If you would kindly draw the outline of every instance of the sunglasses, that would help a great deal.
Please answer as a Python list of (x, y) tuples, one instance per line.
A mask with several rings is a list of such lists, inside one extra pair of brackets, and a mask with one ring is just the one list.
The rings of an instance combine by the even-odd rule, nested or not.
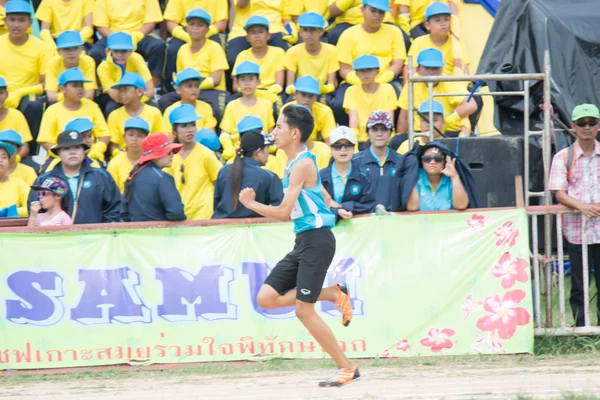
[(592, 120), (584, 121), (586, 120), (575, 121), (574, 124), (579, 127), (583, 127), (582, 128), (586, 126), (593, 127), (597, 125), (600, 121), (599, 119), (590, 119)]
[(54, 194), (52, 191), (48, 190), (38, 190), (36, 193), (38, 198), (40, 199), (44, 197), (49, 196)]
[(423, 164), (427, 164), (432, 162), (433, 160), (436, 164), (440, 164), (444, 161), (444, 157), (442, 156), (423, 156), (422, 159)]
[(185, 184), (185, 178), (184, 173), (185, 169), (184, 168), (184, 164), (181, 164), (180, 168), (181, 176), (181, 183), (184, 184)]
[(331, 148), (335, 150), (349, 149), (353, 149), (355, 146), (354, 144), (350, 143), (344, 143), (342, 144), (336, 143), (331, 145)]

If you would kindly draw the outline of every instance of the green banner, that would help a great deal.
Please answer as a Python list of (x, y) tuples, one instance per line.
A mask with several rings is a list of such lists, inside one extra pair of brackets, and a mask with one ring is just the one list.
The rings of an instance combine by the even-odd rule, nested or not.
[[(293, 247), (294, 238), (291, 225), (287, 224), (82, 232), (47, 234), (1, 234), (0, 337), (0, 369), (24, 369), (102, 365), (139, 362), (168, 363), (243, 360), (261, 356), (280, 356), (288, 358), (323, 358), (324, 352), (295, 317), (293, 308), (266, 311), (256, 304), (256, 295), (270, 269)], [(332, 303), (320, 302), (316, 307), (350, 357), (407, 357), (412, 356), (508, 353), (531, 353), (533, 349), (532, 301), (526, 212), (518, 209), (499, 211), (369, 217), (343, 222), (334, 229), (338, 249), (324, 285), (347, 282), (351, 295), (355, 315), (349, 327), (342, 327), (340, 314)]]

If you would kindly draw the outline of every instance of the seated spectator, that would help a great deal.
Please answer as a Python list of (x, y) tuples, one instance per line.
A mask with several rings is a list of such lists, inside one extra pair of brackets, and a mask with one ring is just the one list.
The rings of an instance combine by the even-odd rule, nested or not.
[(139, 117), (145, 120), (150, 126), (149, 133), (165, 132), (167, 128), (163, 120), (162, 114), (158, 108), (142, 103), (142, 98), (146, 89), (146, 85), (143, 79), (139, 74), (133, 73), (125, 73), (117, 84), (111, 88), (118, 91), (123, 106), (115, 110), (109, 115), (107, 123), (110, 134), (110, 150), (111, 154), (119, 154), (114, 152), (125, 149), (124, 132), (124, 127), (125, 121), (132, 117)]
[[(239, 135), (241, 144), (241, 139), (246, 132), (264, 133), (264, 126), (263, 122), (260, 118), (253, 116), (245, 116), (237, 125), (237, 131)], [(263, 168), (275, 174), (281, 179), (283, 175), (283, 169), (286, 167), (280, 163), (280, 162), (274, 154), (269, 154), (266, 164)], [(235, 160), (235, 158), (231, 158), (225, 163), (232, 164)], [(272, 145), (269, 152), (273, 153), (273, 149), (277, 149)], [(238, 153), (237, 149), (235, 153)]]
[(51, 47), (56, 47), (55, 39), (62, 33), (66, 31), (74, 31), (79, 33), (83, 42), (91, 42), (94, 33), (92, 16), (94, 5), (94, 0), (71, 0), (67, 2), (63, 0), (45, 0), (40, 3), (35, 15), (37, 20), (41, 22), (40, 38)]
[(349, 116), (349, 127), (356, 130), (359, 149), (361, 150), (367, 147), (369, 138), (367, 131), (367, 123), (372, 113), (379, 110), (383, 110), (389, 114), (389, 120), (392, 121), (397, 100), (396, 94), (392, 86), (387, 83), (377, 83), (376, 78), (379, 71), (379, 62), (376, 56), (369, 55), (364, 55), (355, 60), (353, 66), (356, 74), (362, 83), (351, 87), (346, 92), (343, 106)]
[(369, 117), (366, 125), (370, 146), (354, 156), (354, 165), (358, 165), (360, 172), (366, 175), (371, 183), (376, 205), (382, 204), (388, 211), (392, 210), (397, 188), (397, 182), (395, 177), (397, 169), (397, 164), (401, 156), (387, 146), (393, 127), (392, 120), (389, 113), (384, 111), (375, 111)]
[(154, 98), (154, 88), (158, 87), (163, 71), (165, 60), (165, 42), (151, 35), (156, 25), (163, 20), (158, 0), (131, 0), (124, 4), (121, 0), (96, 0), (93, 15), (93, 23), (102, 38), (95, 43), (90, 52), (90, 56), (95, 60), (98, 66), (105, 57), (105, 51), (108, 44), (106, 39), (115, 32), (126, 32), (132, 36), (134, 46), (147, 62), (148, 67), (152, 75), (153, 84), (150, 99)]
[(237, 124), (245, 117), (251, 115), (259, 117), (262, 121), (266, 131), (269, 132), (274, 128), (275, 124), (272, 109), (272, 103), (267, 99), (257, 97), (256, 92), (258, 86), (260, 82), (260, 68), (258, 64), (248, 61), (241, 63), (234, 71), (234, 80), (241, 91), (242, 97), (232, 101), (227, 106), (223, 118), (220, 125), (221, 130), (220, 139), (223, 150), (223, 158), (226, 160), (232, 159), (235, 155), (236, 150), (240, 144), (240, 138), (237, 129)]
[(38, 143), (47, 150), (53, 147), (57, 140), (59, 133), (69, 122), (78, 117), (90, 117), (94, 125), (93, 134), (93, 138), (94, 142), (88, 154), (90, 158), (103, 162), (105, 158), (104, 154), (107, 150), (110, 135), (104, 118), (100, 109), (96, 103), (83, 97), (84, 91), (84, 83), (88, 81), (77, 67), (67, 70), (60, 75), (58, 82), (60, 90), (63, 95), (63, 100), (49, 107), (44, 114), (41, 126), (41, 133), (38, 139)]
[(206, 147), (210, 150), (214, 152), (218, 159), (221, 163), (225, 164), (225, 162), (221, 156), (221, 145), (218, 136), (215, 131), (208, 129), (204, 128), (199, 130), (196, 134), (195, 138), (196, 142)]
[(283, 199), (283, 190), (281, 181), (276, 175), (262, 168), (266, 165), (270, 155), (269, 148), (274, 143), (265, 133), (257, 130), (252, 130), (242, 135), (240, 148), (233, 164), (227, 165), (220, 170), (215, 185), (214, 201), (215, 209), (212, 219), (233, 218), (251, 218), (260, 217), (260, 215), (248, 209), (239, 202), (239, 192), (244, 188), (251, 188), (255, 191), (257, 200), (263, 204), (275, 206), (279, 205)]
[(186, 216), (179, 192), (177, 190), (172, 176), (162, 170), (171, 167), (174, 155), (180, 151), (182, 144), (171, 143), (166, 135), (161, 133), (147, 136), (141, 143), (143, 155), (139, 159), (136, 166), (131, 172), (125, 184), (123, 199), (121, 206), (121, 217), (124, 222), (162, 221), (178, 221), (185, 220)]
[(30, 147), (29, 143), (33, 140), (29, 126), (23, 114), (17, 109), (9, 108), (5, 105), (9, 94), (7, 88), (7, 84), (4, 78), (0, 77), (0, 130), (6, 130), (13, 129), (21, 135), (22, 145), (17, 154), (22, 160), (30, 154)]
[[(183, 45), (190, 44), (195, 40), (191, 37), (196, 36), (196, 45), (191, 45), (186, 53), (189, 58), (193, 58), (192, 62), (207, 65), (203, 61), (206, 57), (206, 53), (211, 53), (224, 59), (225, 70), (229, 68), (224, 51), (227, 42), (221, 40), (219, 33), (224, 33), (227, 28), (228, 14), (228, 0), (203, 0), (190, 2), (183, 0), (172, 0), (167, 3), (163, 18), (167, 21), (167, 30), (171, 33), (172, 37), (168, 44), (167, 50), (165, 72), (165, 87), (168, 92), (173, 90), (170, 82), (176, 70), (180, 71), (191, 66), (188, 62), (183, 62), (184, 66), (177, 68), (177, 60), (181, 57), (178, 52)], [(221, 45), (221, 50), (217, 55), (216, 51), (210, 52), (204, 49), (205, 38)], [(214, 86), (220, 90), (225, 90), (225, 76), (221, 77), (214, 80)], [(197, 68), (202, 75), (209, 76), (206, 70)], [(212, 45), (208, 43), (207, 49), (213, 49)], [(190, 19), (194, 20), (190, 27)]]
[(97, 73), (104, 95), (99, 102), (104, 104), (104, 113), (106, 117), (117, 108), (121, 106), (120, 96), (118, 90), (112, 88), (120, 81), (124, 73), (129, 72), (140, 74), (146, 84), (146, 89), (144, 93), (146, 97), (144, 100), (152, 99), (154, 95), (154, 86), (151, 74), (144, 59), (140, 54), (133, 52), (134, 47), (132, 39), (130, 35), (122, 32), (118, 32), (110, 35), (107, 40), (106, 57), (99, 65), (97, 69)]
[[(444, 134), (445, 130), (444, 111), (443, 105), (434, 99), (433, 104), (433, 117), (434, 135)], [(405, 154), (410, 150), (408, 133), (403, 133), (393, 137), (390, 142), (390, 147), (393, 149), (397, 149), (398, 154)], [(430, 104), (429, 99), (420, 104), (419, 111), (420, 115), (426, 116), (424, 118), (420, 118), (420, 132), (426, 134), (430, 131), (430, 125), (427, 119), (430, 118)], [(429, 142), (429, 137), (419, 136), (414, 137), (414, 143), (418, 143), (422, 145)]]
[(30, 166), (20, 163), (19, 150), (24, 144), (21, 135), (14, 130), (11, 129), (0, 131), (0, 141), (10, 144), (15, 147), (16, 153), (12, 156), (10, 158), (7, 174), (20, 179), (29, 185), (33, 184), (33, 183), (37, 177), (36, 171)]
[[(67, 212), (75, 224), (83, 224), (113, 222), (119, 222), (120, 194), (114, 180), (105, 170), (98, 168), (92, 168), (86, 161), (85, 151), (90, 147), (83, 142), (82, 135), (75, 131), (64, 131), (58, 136), (57, 145), (49, 150), (61, 160), (52, 171), (48, 171), (40, 175), (33, 186), (40, 186), (49, 178), (56, 178), (68, 185), (70, 194), (66, 199)], [(28, 204), (38, 199), (36, 193), (33, 189), (29, 194)]]
[[(28, 31), (33, 21), (30, 16), (31, 6), (29, 2), (21, 0), (10, 0), (5, 7), (6, 17), (4, 21), (9, 31), (7, 35), (0, 36), (0, 59), (4, 60), (0, 65), (0, 75), (6, 79), (9, 95), (5, 102), (5, 106), (9, 108), (18, 108), (24, 115), (29, 125), (34, 140), (38, 138), (42, 116), (44, 112), (45, 100), (42, 96), (44, 92), (44, 84), (48, 61), (52, 54), (52, 49), (40, 40), (30, 35)], [(33, 140), (30, 144), (30, 154), (37, 155), (37, 145)]]
[(16, 148), (12, 145), (8, 143), (0, 141), (0, 215), (25, 217), (28, 215), (27, 206), (28, 203), (27, 198), (29, 191), (29, 185), (21, 179), (9, 175), (10, 161), (12, 157), (16, 154)]
[[(467, 96), (458, 96), (448, 97), (436, 97), (437, 101), (443, 104), (445, 113), (446, 136), (452, 137), (461, 136), (469, 136), (471, 132), (471, 125), (468, 117), (477, 110), (477, 103), (473, 100), (467, 102)], [(431, 48), (422, 50), (417, 57), (417, 73), (422, 76), (438, 76), (442, 74), (442, 69), (444, 65), (443, 55), (439, 50)], [(397, 133), (403, 133), (408, 132), (408, 86), (404, 86), (398, 100), (398, 106), (400, 109), (400, 114), (397, 126)], [(456, 93), (467, 92), (464, 84), (460, 82), (438, 82), (434, 84), (433, 93)], [(414, 107), (416, 108), (423, 102), (429, 99), (429, 93), (427, 84), (418, 82), (413, 84)], [(420, 117), (416, 114), (414, 120), (415, 124), (414, 129), (420, 128)], [(440, 136), (436, 133), (436, 138)]]
[(320, 170), (320, 174), (323, 187), (333, 199), (330, 209), (336, 215), (336, 219), (348, 219), (357, 214), (363, 214), (373, 212), (375, 205), (375, 196), (372, 190), (371, 183), (367, 175), (361, 172), (357, 162), (352, 160), (357, 140), (353, 130), (344, 126), (340, 126), (331, 131), (331, 145), (333, 160), (328, 167)]
[(362, 13), (363, 0), (337, 0), (333, 1), (330, 1), (327, 14), (323, 14), (326, 19), (333, 20), (332, 27), (328, 34), (328, 42), (335, 46), (338, 42), (341, 35), (348, 29), (353, 26), (363, 23), (364, 19)]
[[(395, 0), (395, 4), (399, 6), (396, 22), (413, 40), (428, 33), (425, 24), (427, 7), (432, 4), (432, 0)], [(440, 3), (447, 4), (452, 13), (451, 18), (451, 30), (460, 37), (460, 9), (462, 1), (450, 0), (441, 0)]]
[[(67, 199), (70, 195), (68, 185), (64, 182), (57, 178), (51, 177), (42, 182), (40, 186), (32, 186), (31, 189), (36, 191), (38, 200), (31, 203), (30, 208), (30, 215), (27, 227), (44, 226), (66, 226), (73, 225), (73, 221), (67, 212)], [(39, 213), (43, 208), (46, 212)]]
[(182, 148), (175, 156), (171, 167), (164, 170), (174, 177), (177, 189), (181, 195), (185, 208), (185, 213), (190, 220), (210, 219), (214, 211), (214, 183), (222, 166), (212, 151), (195, 141), (196, 131), (196, 121), (201, 117), (196, 114), (194, 107), (188, 104), (183, 104), (173, 110), (170, 115), (170, 121), (173, 128), (173, 133), (177, 141), (182, 144)]
[(288, 34), (284, 26), (291, 21), (291, 16), (289, 13), (290, 2), (286, 0), (234, 0), (235, 11), (235, 15), (232, 28), (228, 36), (227, 53), (228, 65), (234, 65), (239, 53), (251, 47), (246, 37), (246, 30), (247, 21), (253, 16), (260, 16), (267, 19), (269, 32), (268, 45), (278, 47), (286, 51), (289, 47), (288, 43), (283, 39), (284, 34)]
[(150, 126), (146, 120), (138, 116), (135, 116), (128, 119), (124, 122), (124, 134), (125, 151), (118, 151), (118, 154), (114, 156), (108, 164), (107, 171), (111, 174), (121, 193), (124, 192), (125, 183), (138, 160), (142, 155), (142, 150), (141, 143), (150, 134)]
[(84, 43), (80, 34), (75, 31), (65, 31), (56, 38), (56, 45), (59, 55), (52, 57), (49, 62), (46, 78), (46, 92), (49, 104), (53, 104), (62, 99), (59, 92), (58, 85), (58, 78), (61, 73), (68, 69), (77, 68), (81, 70), (88, 81), (84, 85), (85, 92), (84, 97), (93, 101), (97, 90), (96, 73), (96, 65), (93, 59), (83, 52), (83, 47)]

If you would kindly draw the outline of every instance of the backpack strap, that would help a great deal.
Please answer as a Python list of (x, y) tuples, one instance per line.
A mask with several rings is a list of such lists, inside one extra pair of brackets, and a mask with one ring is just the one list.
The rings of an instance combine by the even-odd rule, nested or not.
[(573, 170), (574, 170), (575, 158), (575, 148), (574, 144), (573, 144), (569, 146), (568, 150), (565, 154), (565, 166), (567, 170), (567, 181), (570, 182)]

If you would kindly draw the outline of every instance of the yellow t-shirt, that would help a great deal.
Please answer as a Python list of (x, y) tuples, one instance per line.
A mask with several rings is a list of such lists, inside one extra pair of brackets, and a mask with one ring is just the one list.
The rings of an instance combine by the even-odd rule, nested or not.
[[(196, 144), (194, 148), (188, 155), (184, 161), (180, 154), (176, 154), (173, 158), (172, 166), (164, 170), (174, 177), (175, 183), (182, 199), (186, 216), (190, 220), (210, 219), (214, 211), (214, 183), (222, 166), (212, 151), (200, 144)], [(185, 179), (185, 183), (182, 183), (182, 173)], [(183, 164), (183, 174), (181, 170), (182, 163)]]
[[(322, 142), (317, 141), (313, 141), (313, 148), (309, 151), (316, 156), (317, 166), (319, 170), (328, 166), (332, 156), (331, 151), (329, 146)], [(275, 162), (269, 163), (264, 167), (274, 173), (282, 180), (285, 167), (288, 160), (287, 156), (284, 151), (278, 150), (275, 155)]]
[(261, 89), (266, 89), (276, 83), (276, 73), (285, 69), (284, 65), (285, 53), (281, 48), (270, 46), (268, 46), (268, 50), (265, 56), (261, 59), (256, 58), (252, 52), (252, 49), (248, 49), (243, 51), (237, 56), (233, 71), (235, 71), (238, 65), (244, 61), (250, 61), (260, 65), (260, 74), (259, 76), (261, 81), (259, 87)]
[[(409, 140), (407, 139), (406, 141), (402, 142), (397, 151), (398, 154), (405, 154), (410, 150), (409, 145)], [(414, 140), (415, 144), (417, 142), (421, 145), (422, 145), (426, 144), (429, 140), (423, 137), (415, 137)]]
[[(202, 76), (206, 78), (210, 77), (212, 72), (221, 70), (223, 71), (230, 70), (225, 53), (222, 47), (217, 43), (211, 40), (207, 40), (198, 53), (191, 53), (191, 43), (184, 44), (179, 50), (177, 56), (177, 72), (187, 68), (192, 68), (198, 71)], [(215, 88), (218, 90), (226, 90), (225, 74), (223, 74), (220, 84)]]
[(94, 102), (85, 98), (81, 100), (81, 106), (79, 110), (71, 111), (65, 108), (63, 100), (47, 108), (42, 118), (39, 135), (37, 139), (38, 143), (44, 142), (55, 143), (59, 134), (63, 131), (67, 123), (77, 118), (86, 118), (90, 119), (94, 126), (92, 133), (93, 140), (103, 137), (110, 136), (105, 119), (98, 105)]
[(125, 183), (128, 178), (131, 171), (133, 170), (134, 166), (129, 159), (126, 153), (122, 152), (111, 160), (108, 164), (107, 168), (107, 172), (111, 175), (118, 187), (121, 194), (124, 192), (124, 187)]
[(285, 33), (286, 31), (283, 24), (283, 20), (291, 20), (290, 9), (290, 5), (294, 0), (250, 0), (250, 4), (244, 8), (237, 7), (237, 0), (235, 0), (235, 16), (231, 30), (228, 36), (228, 40), (240, 37), (247, 36), (244, 27), (246, 22), (252, 15), (258, 15), (268, 19), (270, 24), (269, 31), (271, 34), (278, 33)]
[[(196, 124), (198, 130), (205, 128), (215, 130), (217, 123), (216, 119), (213, 114), (213, 109), (209, 104), (199, 100), (197, 100), (195, 106), (196, 114), (202, 117), (202, 119), (198, 120)], [(169, 117), (172, 110), (183, 103), (179, 101), (172, 105), (167, 108), (164, 112), (164, 124), (168, 133), (173, 132), (173, 128), (169, 121)]]
[[(122, 76), (122, 70), (118, 65), (114, 63), (111, 56), (107, 55), (106, 59), (99, 64), (97, 71), (98, 77), (104, 93), (108, 92), (115, 84), (119, 82)], [(134, 52), (128, 59), (125, 66), (125, 71), (128, 72), (139, 73), (145, 82), (151, 81), (152, 77), (148, 67), (145, 62), (144, 58), (139, 54)]]
[(29, 126), (24, 116), (20, 110), (8, 108), (8, 112), (5, 118), (0, 121), (0, 130), (5, 130), (12, 129), (19, 133), (24, 143), (31, 142), (33, 139)]
[(315, 12), (321, 15), (325, 15), (328, 9), (330, 1), (326, 0), (293, 0), (290, 5), (290, 14), (293, 16), (298, 16), (306, 12)]
[(9, 35), (2, 35), (0, 38), (0, 59), (4, 62), (0, 62), (0, 76), (4, 77), (8, 85), (9, 92), (23, 87), (35, 85), (40, 83), (40, 76), (46, 74), (48, 61), (52, 54), (53, 50), (48, 47), (45, 43), (30, 34), (26, 43), (21, 46), (16, 46), (11, 43), (9, 39)]
[(315, 78), (322, 84), (327, 84), (328, 74), (336, 72), (340, 69), (338, 58), (338, 52), (336, 47), (327, 43), (322, 43), (322, 48), (319, 54), (315, 56), (309, 54), (304, 43), (292, 47), (285, 53), (285, 69), (296, 72), (296, 77), (311, 76)]
[(359, 142), (364, 142), (368, 141), (368, 137), (366, 125), (369, 116), (375, 111), (381, 110), (386, 112), (397, 108), (397, 98), (393, 87), (389, 84), (380, 84), (378, 89), (374, 94), (367, 93), (363, 90), (362, 85), (354, 85), (347, 89), (345, 96), (343, 106), (346, 111), (351, 110), (357, 111), (358, 115), (358, 133), (357, 138)]
[(216, 22), (224, 20), (228, 20), (228, 0), (169, 0), (164, 13), (164, 19), (166, 20), (175, 22), (183, 26), (187, 26), (187, 22), (184, 17), (192, 10), (198, 8), (202, 8), (211, 16), (213, 25)]
[(148, 23), (160, 23), (163, 19), (158, 0), (130, 0), (126, 1), (118, 0), (96, 0), (93, 15), (93, 22), (94, 26), (109, 28), (113, 32), (123, 32), (132, 33), (140, 30), (143, 24)]
[[(431, 4), (436, 1), (449, 5), (449, 0), (395, 0), (395, 4), (399, 6), (404, 5), (410, 7), (410, 12), (411, 22), (410, 27), (411, 29), (424, 22), (425, 18), (425, 14), (427, 7)], [(460, 13), (461, 5), (462, 1), (454, 1), (458, 9), (458, 16)]]
[(365, 31), (361, 25), (355, 26), (348, 29), (341, 35), (337, 45), (339, 55), (338, 58), (340, 62), (352, 66), (354, 60), (360, 56), (367, 54), (373, 55), (378, 57), (380, 64), (380, 73), (388, 70), (393, 60), (398, 59), (406, 60), (406, 49), (401, 30), (394, 26), (386, 24), (382, 24), (380, 29), (375, 33), (369, 33)]
[(241, 99), (237, 99), (229, 103), (226, 107), (220, 126), (220, 129), (230, 134), (234, 147), (239, 149), (240, 141), (239, 134), (237, 128), (237, 124), (245, 117), (250, 115), (258, 117), (262, 120), (265, 132), (270, 132), (275, 125), (273, 114), (273, 105), (269, 100), (262, 98), (257, 98), (256, 104), (252, 107), (247, 107), (241, 104)]
[(4, 35), (3, 34), (8, 32), (8, 30), (5, 25), (4, 22), (4, 20), (6, 16), (5, 9), (4, 5), (0, 5), (0, 35)]
[[(409, 50), (408, 55), (413, 57), (413, 64), (415, 68), (418, 66), (417, 59), (418, 54), (423, 50), (429, 48), (435, 48), (439, 50), (443, 53), (445, 65), (441, 74), (449, 76), (459, 74), (463, 74), (463, 67), (470, 64), (470, 60), (464, 43), (461, 41), (454, 40), (449, 36), (445, 44), (440, 47), (436, 46), (432, 41), (430, 35), (424, 35), (414, 40)], [(459, 55), (458, 59), (460, 59), (462, 64), (462, 69), (459, 65), (455, 70), (455, 55), (453, 49), (453, 43), (460, 43), (461, 47), (456, 55)], [(408, 56), (405, 60), (405, 65), (408, 65)]]
[[(335, 19), (335, 24), (348, 23), (354, 25), (362, 23), (364, 19), (362, 13), (362, 0), (354, 0), (352, 4), (345, 10), (341, 9), (343, 13)], [(330, 5), (334, 2), (330, 0)]]
[[(107, 124), (110, 135), (110, 141), (122, 149), (126, 148), (124, 137), (124, 125), (126, 120), (132, 117), (123, 106), (111, 112), (108, 118)], [(159, 109), (155, 107), (144, 104), (144, 108), (139, 116), (147, 122), (150, 126), (150, 133), (167, 133), (167, 127), (164, 125), (162, 115)]]
[[(465, 82), (439, 82), (433, 89), (433, 93), (466, 93)], [(462, 103), (466, 96), (455, 96), (451, 97), (435, 97), (435, 100), (441, 103), (444, 108), (445, 116), (448, 116), (456, 107)], [(416, 83), (413, 85), (414, 103), (414, 108), (418, 109), (421, 103), (429, 99), (428, 86), (424, 83)], [(400, 109), (408, 110), (408, 89), (406, 85), (402, 90), (397, 104)], [(468, 118), (463, 118), (458, 126), (446, 125), (446, 131), (460, 131), (461, 125), (470, 129), (470, 123)], [(420, 131), (420, 118), (416, 112), (414, 118), (414, 130)]]
[(9, 175), (15, 178), (18, 178), (22, 180), (31, 187), (38, 176), (33, 168), (27, 165), (21, 163), (17, 163), (15, 170)]
[(45, 0), (41, 2), (35, 15), (38, 20), (51, 24), (51, 31), (54, 37), (67, 30), (71, 30), (80, 31), (84, 25), (83, 23), (84, 17), (93, 13), (94, 5), (94, 0), (71, 0), (67, 2), (63, 0)]
[(30, 190), (30, 186), (21, 179), (9, 175), (6, 182), (0, 182), (0, 209), (15, 205), (16, 205), (18, 213), (20, 217), (28, 217), (28, 198)]
[[(327, 105), (317, 102), (316, 101), (311, 109), (315, 122), (315, 127), (312, 134), (311, 133), (310, 139), (316, 142), (318, 138), (318, 133), (322, 133), (321, 134), (322, 139), (326, 139), (330, 137), (330, 132), (336, 127), (336, 123), (332, 111)], [(288, 106), (297, 104), (297, 101), (293, 101), (284, 105), (281, 110), (282, 110)]]
[[(60, 55), (51, 57), (48, 65), (45, 83), (45, 89), (59, 92), (58, 81), (59, 75), (66, 70), (64, 63), (64, 58)], [(82, 52), (80, 55), (78, 68), (83, 72), (85, 79), (92, 81), (84, 84), (84, 89), (89, 90), (93, 90), (97, 89), (96, 74), (96, 65), (94, 59)]]

